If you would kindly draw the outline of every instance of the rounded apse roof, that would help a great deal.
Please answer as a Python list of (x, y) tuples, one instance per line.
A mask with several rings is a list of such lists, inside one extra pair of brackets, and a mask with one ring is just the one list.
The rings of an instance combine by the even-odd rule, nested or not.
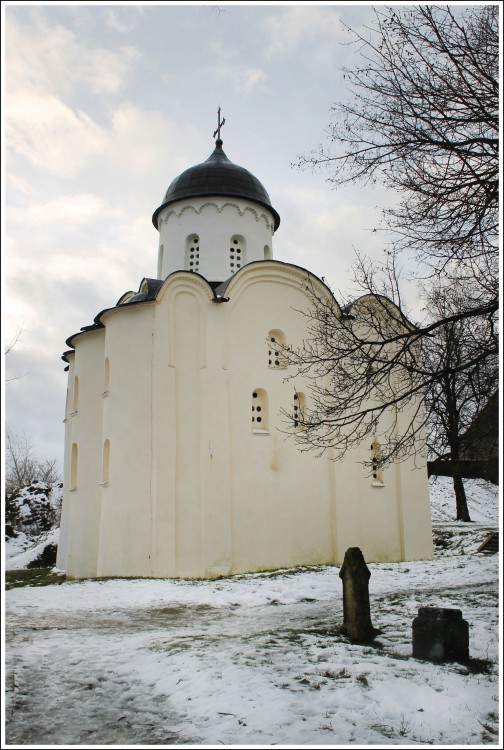
[(177, 201), (190, 198), (210, 196), (225, 196), (253, 201), (265, 207), (274, 217), (274, 226), (275, 232), (280, 224), (280, 216), (272, 206), (267, 192), (259, 180), (250, 172), (244, 168), (234, 164), (228, 159), (222, 148), (223, 141), (218, 138), (214, 151), (207, 160), (186, 170), (173, 180), (167, 190), (162, 203), (155, 211), (152, 218), (154, 226), (158, 229), (158, 214), (167, 206)]

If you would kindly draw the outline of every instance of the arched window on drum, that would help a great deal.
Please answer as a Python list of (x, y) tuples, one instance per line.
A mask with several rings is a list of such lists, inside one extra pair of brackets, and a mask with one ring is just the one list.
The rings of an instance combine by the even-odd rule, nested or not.
[(193, 234), (188, 236), (186, 240), (185, 261), (185, 269), (192, 272), (199, 272), (199, 268), (200, 240), (198, 235)]
[(240, 235), (233, 235), (230, 240), (229, 255), (229, 265), (230, 275), (232, 275), (245, 264), (245, 252), (246, 250), (244, 237)]

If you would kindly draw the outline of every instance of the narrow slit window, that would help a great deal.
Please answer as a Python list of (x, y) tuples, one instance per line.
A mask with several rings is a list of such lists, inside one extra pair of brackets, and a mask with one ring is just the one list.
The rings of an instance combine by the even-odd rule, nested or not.
[(105, 396), (108, 394), (109, 386), (110, 373), (110, 369), (109, 358), (107, 357), (105, 358), (104, 367), (104, 389), (102, 395)]
[(110, 450), (110, 442), (107, 438), (104, 442), (103, 449), (102, 475), (102, 483), (108, 483), (109, 477)]
[(76, 414), (78, 412), (79, 404), (79, 381), (78, 376), (75, 376), (74, 378), (73, 399), (73, 403), (72, 414)]
[(70, 489), (74, 491), (77, 487), (77, 481), (78, 459), (78, 447), (76, 443), (72, 443), (71, 460), (71, 472)]
[(251, 406), (252, 410), (251, 417), (252, 431), (255, 433), (264, 433), (268, 432), (268, 399), (267, 392), (261, 388), (257, 388), (252, 393)]

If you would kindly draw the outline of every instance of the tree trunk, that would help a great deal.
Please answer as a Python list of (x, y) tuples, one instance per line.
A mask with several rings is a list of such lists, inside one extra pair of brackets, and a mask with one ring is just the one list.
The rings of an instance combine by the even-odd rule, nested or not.
[(454, 463), (453, 470), (453, 483), (456, 499), (456, 520), (460, 520), (466, 522), (471, 522), (471, 520), (468, 509), (466, 496), (462, 478), (460, 474), (460, 470), (457, 462)]

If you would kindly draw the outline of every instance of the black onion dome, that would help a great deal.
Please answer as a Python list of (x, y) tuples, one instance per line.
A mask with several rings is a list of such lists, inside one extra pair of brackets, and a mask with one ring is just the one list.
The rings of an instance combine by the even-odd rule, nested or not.
[(154, 226), (158, 229), (157, 222), (160, 211), (170, 204), (183, 199), (210, 196), (225, 196), (249, 200), (265, 207), (274, 217), (274, 228), (277, 229), (280, 223), (280, 217), (271, 204), (269, 196), (261, 182), (250, 172), (244, 168), (234, 164), (228, 159), (222, 148), (223, 141), (218, 138), (214, 151), (207, 160), (186, 170), (173, 180), (167, 190), (161, 205), (154, 213), (152, 219)]

